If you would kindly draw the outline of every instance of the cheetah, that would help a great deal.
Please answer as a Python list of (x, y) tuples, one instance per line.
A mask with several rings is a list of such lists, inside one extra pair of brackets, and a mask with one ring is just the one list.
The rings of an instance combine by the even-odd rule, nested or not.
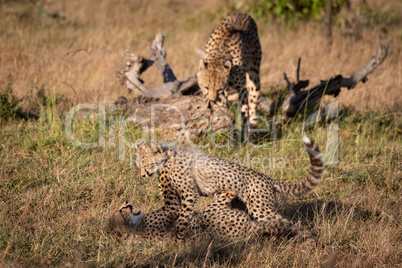
[(167, 210), (164, 208), (146, 213), (140, 210), (134, 213), (133, 210), (133, 206), (131, 202), (125, 201), (109, 220), (109, 227), (112, 234), (116, 234), (120, 236), (129, 243), (131, 242), (136, 238), (140, 238), (145, 241), (150, 242), (158, 242), (173, 239), (172, 231), (179, 215), (178, 216), (179, 203), (177, 208), (171, 211)]
[[(152, 242), (163, 241), (167, 239), (171, 239), (171, 230), (175, 228), (176, 222), (179, 216), (179, 212), (181, 207), (181, 202), (177, 193), (173, 191), (169, 181), (165, 183), (164, 195), (169, 197), (165, 199), (165, 203), (160, 209), (144, 214), (141, 210), (133, 214), (133, 206), (131, 202), (125, 201), (109, 220), (109, 226), (112, 232), (120, 235), (129, 242), (135, 237), (141, 237), (144, 241)], [(160, 184), (159, 190), (162, 192), (162, 188)]]
[(276, 213), (275, 208), (276, 203), (275, 194), (279, 193), (291, 197), (299, 197), (306, 194), (315, 188), (321, 179), (323, 170), (323, 164), (318, 146), (309, 137), (303, 136), (303, 142), (310, 159), (310, 168), (305, 179), (299, 183), (291, 184), (277, 181), (265, 175), (233, 162), (190, 150), (162, 144), (156, 141), (147, 141), (139, 140), (135, 143), (136, 153), (136, 164), (140, 169), (142, 177), (150, 177), (157, 173), (159, 174), (159, 186), (165, 201), (165, 205), (169, 205), (172, 198), (171, 194), (179, 195), (181, 206), (176, 226), (176, 237), (184, 240), (186, 231), (195, 208), (199, 196), (207, 196), (219, 192), (227, 191), (234, 192), (241, 201), (245, 203), (251, 220), (259, 222), (285, 221), (283, 217)]
[(257, 116), (256, 111), (260, 90), (260, 81), (259, 77), (262, 52), (256, 23), (250, 15), (239, 13), (228, 15), (219, 26), (213, 31), (205, 48), (205, 55), (204, 59), (200, 60), (198, 74), (197, 72), (198, 83), (204, 96), (222, 106), (226, 106), (229, 89), (237, 91), (241, 102), (241, 112), (244, 123), (248, 123), (248, 130), (257, 128)]
[[(303, 234), (303, 238), (309, 238), (313, 240), (309, 232), (299, 229), (288, 220), (278, 217), (277, 219), (259, 224), (252, 220), (245, 211), (244, 205), (233, 192), (219, 192), (214, 194), (214, 201), (210, 204), (201, 212), (195, 211), (186, 234), (186, 238), (192, 238), (199, 237), (204, 238), (208, 236), (212, 238), (216, 241), (226, 242), (241, 241), (250, 241), (257, 240), (263, 237), (288, 233), (296, 235), (300, 232)], [(120, 236), (129, 243), (138, 238), (144, 241), (151, 242), (162, 242), (171, 240), (175, 240), (174, 231), (174, 227), (179, 216), (180, 202), (177, 196), (175, 202), (171, 204), (171, 208), (177, 207), (169, 211), (158, 210), (146, 213), (140, 210), (134, 213), (132, 202), (125, 201), (109, 220), (109, 225), (112, 233)]]

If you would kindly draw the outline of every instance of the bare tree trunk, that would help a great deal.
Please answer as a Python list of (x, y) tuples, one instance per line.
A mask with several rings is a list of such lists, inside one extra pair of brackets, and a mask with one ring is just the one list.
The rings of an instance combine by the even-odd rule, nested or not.
[(173, 82), (177, 81), (176, 77), (168, 64), (167, 65), (166, 58), (166, 52), (163, 46), (164, 39), (163, 35), (158, 33), (155, 37), (155, 38), (151, 46), (147, 46), (147, 51), (149, 55), (150, 59), (154, 61), (154, 63), (153, 63), (157, 70), (161, 75), (163, 79), (163, 83)]

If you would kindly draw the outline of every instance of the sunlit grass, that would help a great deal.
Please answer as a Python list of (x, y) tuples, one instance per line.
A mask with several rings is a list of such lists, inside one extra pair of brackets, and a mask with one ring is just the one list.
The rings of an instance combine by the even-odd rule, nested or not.
[[(317, 266), (329, 256), (331, 250), (293, 242), (285, 238), (274, 238), (255, 244), (241, 244), (223, 245), (208, 241), (199, 241), (177, 244), (170, 242), (163, 244), (151, 244), (138, 241), (131, 245), (127, 245), (108, 234), (107, 219), (116, 207), (125, 200), (133, 201), (135, 207), (148, 211), (161, 207), (161, 198), (157, 186), (157, 178), (147, 179), (141, 178), (132, 161), (133, 148), (125, 148), (124, 157), (118, 149), (121, 133), (110, 132), (110, 127), (106, 124), (104, 147), (78, 148), (69, 141), (64, 130), (64, 121), (60, 113), (52, 114), (53, 106), (43, 107), (39, 120), (21, 121), (15, 120), (2, 125), (0, 154), (1, 160), (0, 178), (1, 200), (0, 247), (3, 253), (8, 250), (3, 263), (16, 263), (27, 265), (32, 261), (37, 264), (45, 263), (58, 264), (90, 264), (103, 266), (120, 264), (182, 266), (198, 267), (204, 264), (224, 267), (229, 265), (242, 267), (252, 265), (286, 266), (290, 265)], [(401, 140), (398, 128), (398, 114), (377, 114), (345, 113), (333, 122), (339, 123), (339, 164), (326, 167), (323, 180), (313, 193), (297, 200), (280, 199), (280, 211), (296, 222), (300, 223), (312, 230), (321, 244), (336, 246), (339, 265), (392, 265), (400, 261), (400, 237), (393, 235), (402, 232), (398, 222), (401, 168), (400, 160)], [(302, 133), (315, 139), (325, 154), (327, 124), (323, 123), (303, 133), (303, 120), (296, 120), (277, 142), (268, 142), (266, 148), (258, 149), (245, 145), (241, 147), (233, 146), (217, 150), (211, 147), (205, 149), (207, 153), (242, 163), (279, 180), (290, 182), (298, 181), (305, 176), (308, 165), (308, 158), (301, 143)], [(96, 113), (94, 117), (74, 117), (73, 131), (76, 138), (82, 141), (99, 142), (99, 124)], [(127, 140), (134, 141), (143, 135), (138, 127), (127, 125), (126, 130)], [(199, 142), (207, 144), (210, 137), (206, 135)], [(200, 208), (208, 204), (208, 199), (201, 199)], [(108, 145), (114, 139), (114, 147)]]
[[(118, 118), (121, 114), (107, 114), (103, 125), (96, 109), (77, 114), (73, 119), (71, 136), (67, 135), (65, 123), (67, 112), (78, 103), (110, 103), (119, 95), (129, 96), (126, 89), (118, 84), (114, 73), (125, 65), (121, 56), (128, 46), (136, 53), (146, 56), (145, 47), (151, 43), (156, 33), (160, 32), (166, 35), (167, 60), (178, 78), (182, 79), (196, 72), (199, 58), (192, 47), (203, 47), (211, 31), (228, 12), (236, 11), (233, 2), (226, 6), (217, 1), (152, 1), (67, 1), (53, 1), (38, 7), (39, 2), (9, 1), (2, 6), (0, 25), (0, 90), (7, 86), (9, 74), (13, 77), (13, 92), (18, 98), (27, 97), (22, 109), (28, 112), (24, 120), (17, 117), (0, 121), (0, 266), (60, 265), (75, 266), (126, 266), (199, 267), (203, 266), (226, 267), (318, 267), (334, 252), (339, 267), (396, 266), (402, 262), (402, 230), (400, 225), (402, 164), (401, 117), (400, 111), (401, 95), (401, 28), (390, 24), (386, 36), (378, 26), (362, 29), (361, 41), (335, 32), (334, 44), (328, 48), (320, 26), (308, 24), (284, 31), (257, 20), (263, 51), (261, 74), (262, 90), (270, 99), (283, 100), (287, 93), (284, 88), (283, 71), (293, 80), (297, 58), (302, 57), (301, 79), (311, 79), (311, 84), (340, 73), (346, 76), (356, 71), (373, 56), (378, 42), (393, 39), (388, 57), (381, 67), (369, 76), (369, 81), (352, 90), (340, 93), (340, 116), (305, 127), (304, 121), (313, 111), (300, 115), (291, 123), (282, 122), (262, 142), (265, 148), (254, 148), (249, 145), (236, 146), (236, 133), (205, 134), (196, 143), (209, 146), (202, 150), (206, 153), (238, 162), (281, 181), (297, 182), (307, 173), (308, 159), (300, 139), (304, 134), (316, 140), (324, 154), (334, 154), (327, 150), (329, 124), (338, 124), (338, 164), (326, 166), (323, 180), (314, 192), (298, 200), (279, 199), (280, 212), (311, 230), (324, 247), (299, 244), (288, 238), (276, 237), (254, 244), (236, 244), (224, 245), (209, 241), (189, 241), (185, 244), (173, 243), (153, 244), (137, 241), (129, 246), (108, 233), (107, 218), (125, 200), (132, 201), (135, 207), (147, 211), (159, 208), (162, 202), (157, 185), (157, 178), (142, 179), (133, 161), (135, 150), (128, 146), (145, 135), (137, 126), (126, 125), (124, 135), (119, 130), (118, 119), (115, 127), (111, 127), (111, 118)], [(160, 77), (151, 68), (143, 77), (148, 87), (153, 88), (161, 83)], [(65, 11), (66, 20), (43, 17), (43, 10), (48, 12)], [(81, 148), (72, 144), (71, 137), (80, 142), (96, 144), (93, 148)], [(200, 209), (211, 201), (207, 198), (201, 198)], [(367, 2), (374, 7), (383, 6), (374, 0)], [(211, 146), (213, 137), (222, 147)], [(99, 136), (100, 127), (104, 127), (104, 136)], [(120, 142), (124, 137), (127, 144), (122, 147)], [(330, 250), (327, 245), (337, 246), (335, 251)]]

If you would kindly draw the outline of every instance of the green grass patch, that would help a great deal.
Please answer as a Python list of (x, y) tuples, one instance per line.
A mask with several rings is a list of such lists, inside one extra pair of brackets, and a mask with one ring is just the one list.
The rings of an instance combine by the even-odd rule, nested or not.
[[(269, 266), (317, 266), (322, 264), (328, 256), (328, 250), (296, 243), (286, 238), (272, 238), (257, 244), (237, 244), (223, 245), (208, 241), (198, 241), (187, 244), (152, 244), (136, 241), (131, 245), (126, 245), (108, 234), (107, 219), (116, 207), (125, 200), (132, 201), (136, 207), (147, 211), (159, 208), (162, 202), (157, 186), (157, 178), (147, 179), (141, 178), (133, 161), (134, 149), (128, 146), (144, 135), (139, 128), (131, 125), (125, 126), (124, 136), (126, 143), (124, 150), (119, 150), (121, 135), (118, 122), (111, 128), (111, 117), (119, 114), (106, 114), (104, 145), (99, 142), (99, 129), (102, 125), (97, 114), (77, 115), (73, 120), (72, 132), (77, 141), (98, 143), (92, 148), (80, 148), (72, 144), (65, 133), (65, 114), (58, 112), (53, 101), (49, 100), (48, 104), (42, 106), (39, 120), (13, 120), (2, 123), (0, 155), (0, 260), (3, 264), (32, 265), (62, 265), (66, 264), (92, 266), (164, 266), (199, 267), (204, 265), (220, 267)], [(400, 260), (401, 241), (393, 234), (402, 232), (397, 219), (400, 208), (401, 149), (400, 114), (361, 114), (342, 111), (340, 117), (327, 122), (320, 122), (306, 129), (302, 116), (282, 126), (282, 136), (276, 140), (262, 141), (263, 148), (255, 148), (249, 145), (216, 147), (210, 146), (203, 149), (206, 153), (232, 160), (282, 181), (297, 182), (305, 176), (308, 168), (308, 159), (300, 138), (305, 134), (316, 140), (325, 155), (326, 151), (328, 124), (335, 123), (339, 125), (338, 163), (325, 169), (323, 180), (314, 192), (298, 200), (279, 199), (281, 213), (311, 229), (321, 243), (337, 245), (338, 265), (347, 266), (352, 264), (393, 265)], [(219, 144), (229, 144), (231, 133), (223, 132), (214, 137)], [(201, 137), (197, 144), (209, 145), (212, 133)]]

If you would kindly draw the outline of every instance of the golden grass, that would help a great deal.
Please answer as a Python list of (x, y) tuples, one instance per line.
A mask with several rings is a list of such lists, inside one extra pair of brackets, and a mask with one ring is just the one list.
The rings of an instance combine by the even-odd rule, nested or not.
[[(265, 25), (263, 21), (258, 21), (263, 52), (262, 79), (264, 93), (284, 85), (283, 71), (293, 80), (298, 56), (302, 58), (301, 79), (310, 79), (312, 84), (340, 73), (347, 77), (370, 60), (379, 42), (392, 39), (389, 57), (369, 78), (369, 82), (339, 96), (341, 104), (357, 111), (372, 110), (377, 112), (372, 114), (343, 111), (342, 117), (334, 119), (339, 125), (339, 166), (326, 168), (323, 180), (314, 192), (300, 200), (280, 202), (282, 213), (312, 230), (323, 247), (315, 247), (284, 238), (275, 238), (255, 244), (210, 245), (210, 241), (190, 241), (186, 244), (167, 243), (163, 244), (135, 243), (129, 247), (107, 233), (107, 217), (125, 200), (133, 201), (135, 206), (146, 211), (160, 208), (161, 202), (156, 179), (142, 179), (137, 169), (130, 167), (128, 154), (134, 151), (128, 148), (125, 161), (119, 160), (117, 148), (80, 149), (72, 145), (64, 135), (63, 122), (53, 104), (43, 107), (39, 120), (0, 122), (0, 266), (71, 266), (196, 267), (206, 266), (223, 267), (317, 267), (331, 262), (335, 256), (337, 267), (394, 267), (402, 264), (401, 195), (401, 121), (400, 116), (401, 94), (401, 54), (402, 28), (399, 22), (388, 26), (386, 35), (379, 27), (363, 28), (361, 40), (341, 36), (342, 27), (336, 27), (332, 46), (328, 47), (320, 25), (309, 23), (287, 29)], [(74, 103), (111, 101), (119, 95), (128, 95), (127, 90), (118, 84), (115, 74), (124, 64), (121, 56), (128, 46), (135, 52), (146, 56), (145, 46), (150, 44), (157, 32), (165, 33), (168, 61), (178, 78), (182, 79), (196, 72), (199, 58), (192, 47), (203, 47), (211, 31), (234, 6), (234, 1), (140, 1), (57, 1), (48, 1), (44, 6), (22, 1), (2, 3), (0, 7), (0, 87), (5, 88), (8, 74), (14, 77), (13, 89), (20, 97), (40, 89), (70, 98)], [(233, 160), (244, 160), (247, 155), (264, 158), (270, 155), (286, 159), (286, 168), (261, 167), (257, 170), (283, 181), (296, 181), (305, 176), (308, 160), (301, 146), (303, 123), (298, 119), (284, 130), (283, 139), (263, 150), (248, 147), (210, 148), (205, 153)], [(98, 133), (95, 119), (85, 118), (76, 123), (76, 134), (88, 141), (96, 140)], [(384, 12), (392, 8), (402, 13), (400, 1), (367, 0), (370, 6)], [(313, 130), (305, 130), (324, 150), (327, 132), (325, 125), (318, 124)], [(152, 68), (143, 75), (150, 89), (162, 83), (158, 74)], [(65, 12), (66, 20), (43, 18), (38, 11)], [(126, 133), (132, 142), (141, 136), (140, 130), (131, 126)], [(338, 246), (336, 251), (329, 250), (327, 244)], [(380, 109), (395, 113), (378, 113)], [(208, 201), (204, 199), (199, 206), (205, 206)], [(201, 143), (209, 142), (207, 136)]]
[[(24, 2), (8, 2), (1, 7), (1, 35), (0, 54), (0, 85), (5, 85), (8, 75), (13, 75), (15, 82), (15, 89), (19, 96), (30, 94), (32, 88), (36, 86), (65, 95), (77, 103), (87, 101), (111, 101), (118, 95), (127, 95), (127, 91), (118, 83), (114, 72), (121, 69), (125, 64), (121, 56), (128, 46), (135, 53), (147, 56), (145, 47), (151, 43), (155, 34), (159, 32), (166, 35), (165, 45), (169, 63), (178, 78), (183, 79), (197, 71), (199, 57), (194, 51), (193, 47), (203, 48), (208, 38), (209, 34), (225, 15), (235, 9), (235, 2), (197, 1), (188, 2), (184, 1), (98, 1), (52, 1), (45, 4), (28, 4)], [(345, 27), (335, 27), (333, 44), (329, 47), (324, 36), (324, 29), (316, 23), (304, 24), (288, 30), (275, 26), (268, 26), (262, 21), (258, 21), (263, 53), (261, 75), (262, 89), (265, 93), (275, 87), (284, 86), (283, 71), (294, 80), (295, 70), (298, 57), (302, 57), (301, 79), (310, 79), (312, 85), (324, 79), (340, 74), (347, 76), (352, 74), (369, 61), (374, 54), (378, 44), (388, 40), (392, 41), (389, 55), (385, 62), (369, 77), (368, 83), (360, 85), (352, 91), (342, 93), (339, 99), (340, 103), (358, 110), (376, 110), (399, 111), (402, 101), (401, 58), (402, 28), (400, 23), (386, 28), (387, 33), (378, 27), (362, 28), (360, 41), (350, 37), (344, 37), (340, 33)], [(390, 1), (386, 6), (377, 1), (368, 1), (370, 6), (381, 11), (386, 11), (392, 8), (401, 14), (401, 5), (396, 1)], [(162, 83), (159, 75), (152, 68), (143, 75), (147, 86), (152, 88)], [(61, 11), (66, 15), (66, 19), (53, 19), (40, 16), (44, 11), (51, 13)]]
[[(161, 206), (162, 201), (158, 190), (156, 178), (149, 179), (141, 178), (138, 169), (130, 166), (128, 154), (132, 154), (135, 150), (127, 148), (126, 160), (119, 160), (117, 148), (102, 148), (84, 149), (73, 146), (64, 135), (63, 124), (56, 116), (50, 118), (45, 111), (39, 120), (24, 122), (15, 121), (2, 125), (0, 156), (0, 242), (0, 260), (4, 266), (27, 266), (38, 265), (83, 266), (186, 267), (212, 266), (217, 267), (315, 267), (323, 265), (335, 255), (337, 267), (373, 267), (377, 266), (394, 267), (402, 262), (402, 251), (400, 218), (401, 200), (401, 139), (398, 135), (398, 115), (362, 115), (346, 114), (337, 119), (339, 126), (339, 164), (335, 167), (326, 167), (322, 181), (312, 194), (297, 200), (279, 200), (279, 212), (310, 229), (320, 243), (318, 247), (278, 236), (255, 244), (222, 244), (209, 241), (189, 241), (185, 244), (170, 242), (159, 244), (152, 244), (136, 241), (131, 245), (126, 245), (108, 233), (107, 220), (113, 211), (125, 200), (133, 201), (134, 206), (145, 211), (155, 210)], [(263, 158), (270, 157), (285, 158), (286, 168), (259, 167), (255, 169), (279, 180), (290, 182), (298, 181), (306, 175), (308, 163), (307, 155), (301, 145), (301, 131), (303, 122), (296, 121), (291, 125), (297, 128), (288, 132), (276, 145), (265, 148), (230, 147), (223, 150), (207, 149), (206, 153), (233, 160), (240, 159), (247, 167), (253, 164), (244, 160), (248, 154), (252, 157)], [(96, 120), (85, 118), (76, 123), (76, 135), (89, 141), (97, 138)], [(317, 126), (307, 134), (314, 138), (324, 152), (327, 129), (323, 126)], [(140, 129), (130, 126), (126, 133), (128, 140), (135, 140), (142, 135)], [(204, 207), (209, 200), (203, 199), (199, 206)], [(336, 246), (336, 250), (332, 250), (328, 245)], [(207, 136), (202, 142), (208, 142)]]

